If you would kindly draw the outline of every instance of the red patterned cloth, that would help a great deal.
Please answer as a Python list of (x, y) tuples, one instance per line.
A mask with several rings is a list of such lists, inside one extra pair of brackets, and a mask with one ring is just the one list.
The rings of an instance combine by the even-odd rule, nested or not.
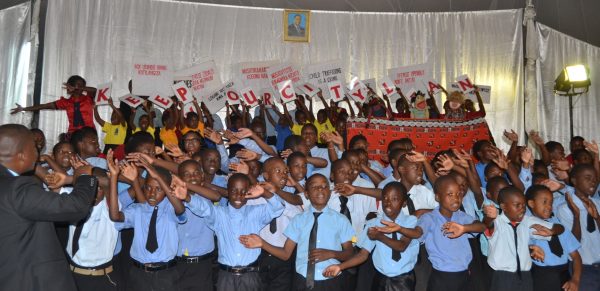
[(439, 151), (451, 148), (463, 149), (470, 153), (473, 144), (478, 140), (484, 139), (491, 140), (489, 128), (484, 118), (477, 118), (469, 120), (456, 120), (426, 119), (422, 120), (412, 119), (407, 119), (391, 121), (380, 119), (372, 119), (369, 124), (366, 118), (357, 118), (348, 120), (347, 127), (347, 140), (351, 140), (353, 136), (360, 134), (364, 135), (367, 139), (369, 143), (369, 159), (381, 160), (381, 156), (386, 154), (388, 144), (393, 140), (407, 137), (411, 139), (416, 147), (416, 150), (431, 158)]

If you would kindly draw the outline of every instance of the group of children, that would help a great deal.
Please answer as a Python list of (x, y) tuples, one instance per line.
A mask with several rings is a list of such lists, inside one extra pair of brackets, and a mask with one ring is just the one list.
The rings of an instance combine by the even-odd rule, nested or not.
[[(431, 160), (417, 150), (409, 138), (396, 139), (387, 145), (386, 163), (368, 159), (369, 141), (361, 134), (346, 140), (345, 123), (348, 114), (333, 102), (313, 116), (311, 99), (298, 98), (293, 116), (284, 104), (284, 112), (260, 104), (253, 119), (247, 107), (227, 106), (226, 128), (201, 104), (194, 102), (195, 112), (183, 114), (181, 103), (161, 112), (148, 104), (127, 114), (112, 104), (111, 122), (102, 120), (94, 107), (94, 118), (106, 134), (104, 156), (101, 152), (96, 129), (80, 125), (54, 146), (50, 154), (41, 154), (35, 173), (50, 190), (67, 196), (71, 189), (73, 170), (90, 163), (98, 180), (98, 191), (89, 216), (80, 222), (69, 222), (64, 247), (75, 280), (79, 290), (347, 290), (600, 290), (600, 225), (598, 183), (600, 164), (597, 145), (576, 137), (572, 139), (568, 158), (561, 143), (544, 141), (535, 131), (529, 134), (542, 158), (536, 161), (530, 148), (519, 145), (515, 132), (504, 132), (511, 146), (506, 155), (489, 140), (476, 141), (471, 153), (456, 149), (443, 150)], [(38, 151), (44, 152), (45, 142), (42, 131), (36, 130)], [(450, 104), (448, 115), (458, 115), (466, 109)]]

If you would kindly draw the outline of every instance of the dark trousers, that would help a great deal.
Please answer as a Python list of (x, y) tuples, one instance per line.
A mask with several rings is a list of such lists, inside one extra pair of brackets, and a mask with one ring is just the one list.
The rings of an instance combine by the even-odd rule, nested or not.
[(579, 290), (582, 291), (590, 291), (594, 290), (595, 291), (600, 290), (600, 264), (595, 264), (593, 265), (583, 265), (582, 275), (581, 276)]
[(358, 272), (356, 276), (356, 286), (355, 291), (362, 291), (377, 290), (378, 280), (376, 280), (377, 276), (377, 272), (374, 266), (372, 259), (372, 255), (370, 253), (368, 259), (362, 264), (358, 268)]
[(154, 135), (155, 139), (155, 146), (163, 147), (162, 146), (163, 144), (161, 139), (160, 138), (160, 134), (161, 128), (156, 126)]
[(178, 280), (180, 276), (175, 267), (158, 271), (147, 272), (135, 266), (131, 266), (129, 274), (128, 286), (128, 290), (139, 291), (146, 291), (165, 290), (163, 291), (179, 290)]
[(334, 278), (329, 279), (325, 280), (318, 280), (320, 281), (315, 280), (314, 288), (310, 289), (306, 289), (306, 278), (298, 273), (295, 274), (295, 291), (302, 291), (304, 290), (309, 291), (347, 291), (344, 289), (346, 273), (342, 272), (341, 274)]
[(261, 281), (260, 276), (258, 272), (250, 272), (242, 274), (236, 274), (223, 270), (219, 270), (219, 273), (216, 291), (228, 291), (232, 290), (241, 291), (261, 291)]
[(416, 278), (416, 284), (415, 291), (426, 291), (430, 274), (432, 270), (432, 265), (428, 258), (428, 254), (424, 245), (425, 244), (421, 244), (419, 250), (418, 260), (416, 265), (414, 269)]
[(118, 280), (118, 291), (124, 291), (129, 289), (127, 287), (129, 278), (129, 270), (133, 263), (133, 261), (130, 256), (130, 250), (133, 238), (133, 229), (125, 229), (121, 231), (121, 239), (122, 247), (120, 253), (116, 255), (113, 259), (114, 276), (116, 276)]
[(491, 286), (490, 291), (533, 291), (533, 282), (531, 272), (527, 271), (521, 271), (521, 278), (516, 272), (498, 271), (494, 271), (492, 278)]
[(92, 276), (84, 275), (73, 273), (73, 277), (75, 281), (78, 290), (83, 291), (89, 290), (100, 291), (113, 291), (118, 290), (117, 286), (117, 282), (114, 277), (113, 272), (102, 276)]
[(196, 263), (187, 263), (179, 261), (176, 267), (179, 275), (179, 286), (180, 290), (190, 291), (193, 290), (201, 291), (205, 290), (208, 291), (213, 291), (213, 286), (212, 263), (213, 256), (209, 256), (209, 257)]
[(557, 266), (553, 266), (543, 267), (532, 264), (532, 270), (531, 270), (533, 281), (534, 291), (562, 291), (562, 287), (566, 282), (570, 280), (570, 274), (568, 268), (568, 264)]
[(263, 250), (259, 258), (260, 276), (262, 283), (262, 290), (267, 291), (291, 291), (294, 270), (293, 260), (290, 258), (286, 262), (276, 257)]
[(378, 287), (370, 290), (387, 291), (414, 291), (416, 282), (415, 277), (414, 271), (393, 277), (388, 277), (378, 272), (377, 271), (378, 283)]
[(466, 290), (467, 286), (468, 276), (469, 278), (468, 271), (456, 272), (444, 272), (434, 269), (433, 268), (429, 278), (428, 286), (427, 291), (459, 291)]
[(483, 256), (481, 252), (481, 247), (479, 239), (479, 235), (478, 237), (468, 239), (471, 248), (472, 254), (472, 259), (468, 267), (469, 271), (469, 276), (467, 288), (466, 290), (471, 291), (488, 291), (490, 283), (490, 279), (489, 275), (492, 272), (486, 273), (488, 268), (490, 269), (487, 263), (487, 257)]

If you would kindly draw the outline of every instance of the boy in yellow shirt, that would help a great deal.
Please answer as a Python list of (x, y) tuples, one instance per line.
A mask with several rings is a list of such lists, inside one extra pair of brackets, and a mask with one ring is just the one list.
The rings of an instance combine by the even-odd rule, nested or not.
[(126, 126), (126, 122), (122, 113), (113, 103), (112, 98), (108, 98), (108, 103), (112, 110), (111, 121), (109, 122), (104, 121), (100, 116), (98, 112), (98, 105), (94, 105), (94, 117), (97, 123), (102, 127), (102, 131), (106, 133), (104, 140), (104, 154), (106, 154), (109, 149), (114, 149), (118, 146), (124, 143), (126, 136), (127, 127)]

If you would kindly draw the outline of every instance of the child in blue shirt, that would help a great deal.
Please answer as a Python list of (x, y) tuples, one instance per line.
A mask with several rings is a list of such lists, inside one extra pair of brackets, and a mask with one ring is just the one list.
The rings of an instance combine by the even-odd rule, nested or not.
[[(534, 291), (569, 290), (578, 290), (582, 267), (582, 261), (578, 251), (581, 245), (570, 231), (566, 231), (557, 236), (553, 236), (550, 241), (535, 239), (531, 242), (543, 249), (545, 255), (543, 261), (533, 261), (532, 272)], [(553, 196), (551, 191), (547, 187), (540, 185), (534, 185), (527, 190), (526, 197), (528, 207), (533, 215), (544, 220), (555, 224), (560, 222), (553, 215), (552, 207), (553, 203)], [(569, 271), (569, 257), (573, 262), (573, 274), (571, 275)]]
[(161, 168), (146, 167), (149, 174), (142, 187), (143, 195), (136, 195), (139, 201), (119, 211), (117, 187), (118, 177), (120, 170), (116, 162), (112, 159), (109, 163), (110, 175), (110, 188), (109, 211), (111, 220), (115, 221), (117, 229), (134, 228), (134, 236), (130, 254), (133, 260), (133, 265), (129, 273), (129, 283), (133, 290), (142, 290), (155, 289), (174, 290), (178, 288), (179, 274), (174, 267), (176, 263), (175, 258), (178, 246), (177, 225), (185, 221), (185, 209), (182, 202), (171, 195), (167, 195), (168, 201), (164, 199), (170, 189), (168, 185), (171, 177), (169, 172)]

